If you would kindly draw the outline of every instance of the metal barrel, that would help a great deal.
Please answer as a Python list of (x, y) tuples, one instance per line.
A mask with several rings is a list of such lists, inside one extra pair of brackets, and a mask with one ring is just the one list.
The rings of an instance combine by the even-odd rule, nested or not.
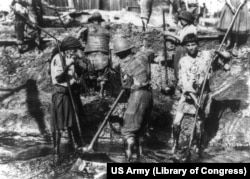
[(90, 34), (87, 39), (87, 44), (85, 50), (86, 53), (94, 52), (98, 52), (109, 53), (109, 36), (106, 34), (98, 34), (92, 35)]

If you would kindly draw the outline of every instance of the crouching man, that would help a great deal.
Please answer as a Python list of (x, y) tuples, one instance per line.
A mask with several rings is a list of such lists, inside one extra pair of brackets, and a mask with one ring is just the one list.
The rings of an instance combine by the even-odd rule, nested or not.
[[(75, 138), (77, 134), (75, 131), (77, 123), (75, 115), (78, 115), (80, 120), (84, 116), (83, 111), (82, 105), (80, 97), (80, 91), (79, 78), (81, 74), (77, 73), (83, 70), (85, 65), (80, 65), (77, 60), (79, 57), (78, 52), (82, 50), (82, 46), (80, 42), (74, 37), (69, 36), (64, 38), (60, 46), (60, 52), (57, 47), (53, 50), (52, 55), (50, 67), (51, 71), (51, 77), (54, 88), (53, 87), (52, 100), (52, 113), (51, 128), (52, 132), (55, 151), (55, 159), (57, 163), (59, 158), (58, 158), (60, 151), (60, 146), (61, 136), (63, 131), (68, 130), (69, 138), (75, 149), (78, 148), (78, 142)], [(70, 93), (68, 86), (67, 79), (69, 82), (76, 111), (74, 110)]]
[(153, 104), (153, 100), (150, 82), (151, 82), (151, 75), (150, 56), (152, 56), (148, 50), (144, 50), (135, 54), (132, 51), (133, 47), (130, 42), (123, 38), (120, 37), (115, 39), (114, 46), (114, 53), (119, 57), (120, 61), (120, 65), (122, 82), (123, 88), (127, 89), (130, 94), (128, 102), (128, 107), (124, 115), (124, 120), (122, 130), (122, 135), (123, 135), (127, 145), (125, 152), (128, 162), (132, 162), (132, 158), (133, 154), (136, 154), (139, 161), (141, 152), (140, 138), (151, 115), (152, 108)]
[[(198, 100), (201, 94), (201, 89), (204, 82), (206, 83), (200, 106), (199, 107), (198, 117), (196, 127), (197, 152), (201, 155), (202, 149), (202, 140), (204, 132), (204, 122), (207, 118), (210, 112), (210, 108), (212, 100), (209, 83), (208, 79), (205, 79), (206, 74), (212, 55), (211, 51), (199, 51), (198, 44), (198, 37), (194, 34), (189, 34), (184, 37), (183, 43), (187, 50), (187, 54), (180, 59), (179, 66), (179, 85), (182, 92), (180, 100), (178, 105), (176, 114), (175, 118), (173, 122), (173, 145), (172, 152), (175, 154), (177, 150), (179, 137), (181, 130), (181, 124), (185, 115), (188, 114), (194, 115), (198, 106)], [(218, 57), (224, 58), (227, 54), (224, 52), (218, 52)], [(217, 62), (217, 58), (212, 62)]]

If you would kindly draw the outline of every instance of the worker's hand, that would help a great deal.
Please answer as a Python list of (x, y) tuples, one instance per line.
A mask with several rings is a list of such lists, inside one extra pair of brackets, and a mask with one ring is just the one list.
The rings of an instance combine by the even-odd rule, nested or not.
[(248, 1), (246, 0), (240, 0), (241, 4), (243, 3), (244, 4)]
[(193, 86), (194, 82), (190, 83), (191, 82), (183, 84), (183, 88), (184, 94), (192, 93), (196, 93), (197, 92), (194, 88), (194, 84)]
[(225, 59), (230, 59), (231, 58), (231, 54), (227, 51), (215, 51), (216, 55), (217, 54)]
[(231, 6), (230, 9), (234, 15), (236, 12), (236, 11), (235, 7)]
[(124, 75), (122, 79), (122, 88), (125, 89), (130, 89), (133, 83), (133, 79), (130, 77), (126, 75)]
[(189, 93), (187, 94), (191, 97), (194, 102), (196, 108), (200, 108), (199, 102), (197, 96), (193, 93)]
[(177, 11), (180, 13), (182, 10), (182, 8), (178, 8)]
[(72, 61), (71, 63), (66, 66), (65, 71), (65, 72), (69, 70), (71, 66), (75, 64), (75, 61)]

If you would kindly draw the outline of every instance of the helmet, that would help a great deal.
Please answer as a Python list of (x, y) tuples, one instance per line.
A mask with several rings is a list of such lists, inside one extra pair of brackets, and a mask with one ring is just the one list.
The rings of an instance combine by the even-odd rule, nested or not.
[(100, 12), (97, 11), (92, 14), (92, 15), (88, 20), (88, 22), (99, 21), (99, 22), (106, 21), (102, 18), (102, 14), (101, 16)]
[(115, 39), (114, 44), (114, 52), (115, 54), (123, 52), (133, 48), (135, 46), (131, 45), (131, 44), (128, 40), (122, 37), (119, 37)]
[(180, 19), (186, 20), (187, 21), (192, 24), (194, 23), (195, 18), (193, 14), (191, 12), (187, 11), (183, 11), (183, 13), (182, 11), (178, 17)]

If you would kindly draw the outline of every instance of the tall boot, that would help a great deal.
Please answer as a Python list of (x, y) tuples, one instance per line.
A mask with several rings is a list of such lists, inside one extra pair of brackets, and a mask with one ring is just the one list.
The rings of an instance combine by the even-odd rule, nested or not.
[(173, 137), (173, 142), (172, 153), (175, 154), (178, 148), (179, 140), (180, 133), (181, 131), (181, 126), (179, 125), (173, 125), (172, 131)]
[(75, 136), (72, 130), (73, 129), (68, 129), (68, 136), (71, 144), (75, 151), (76, 150), (79, 148), (79, 147), (76, 141)]
[(53, 148), (55, 149), (56, 147), (56, 132), (52, 132)]
[(60, 147), (61, 135), (61, 131), (57, 130), (55, 134), (55, 140), (56, 138), (55, 143), (55, 150), (54, 148), (55, 151), (54, 160), (56, 164), (60, 163), (59, 162), (60, 155), (59, 157), (60, 153)]
[(100, 90), (99, 95), (100, 97), (104, 97), (104, 91), (105, 81), (100, 81)]
[(139, 137), (136, 137), (135, 141), (136, 153), (135, 151), (137, 160), (139, 162), (143, 153), (141, 141)]
[(200, 158), (201, 156), (202, 158), (203, 144), (204, 140), (203, 142), (204, 134), (204, 123), (203, 121), (199, 121), (197, 127), (196, 135), (197, 141), (197, 152)]
[(126, 142), (127, 142), (127, 149), (125, 151), (127, 159), (127, 160), (129, 163), (132, 162), (133, 151), (135, 144), (135, 138), (133, 137), (129, 137)]

